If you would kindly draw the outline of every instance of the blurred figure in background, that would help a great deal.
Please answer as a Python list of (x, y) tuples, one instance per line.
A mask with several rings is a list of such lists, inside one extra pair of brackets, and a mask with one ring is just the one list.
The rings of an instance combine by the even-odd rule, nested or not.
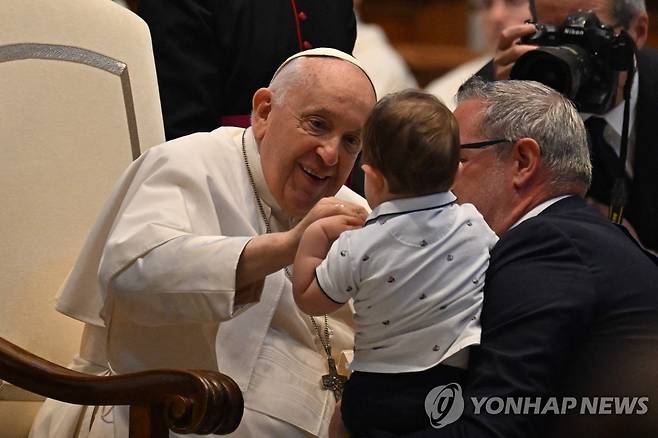
[[(655, 121), (658, 116), (658, 77), (655, 72), (658, 68), (658, 50), (647, 46), (650, 22), (645, 0), (562, 0), (558, 2), (550, 0), (535, 0), (538, 22), (556, 26), (561, 25), (567, 17), (578, 12), (590, 10), (599, 18), (602, 24), (609, 26), (616, 32), (626, 31), (638, 48), (635, 55), (636, 74), (630, 86), (629, 131), (627, 154), (624, 163), (620, 161), (624, 114), (624, 90), (627, 80), (627, 72), (619, 72), (616, 84), (612, 85), (612, 107), (596, 109), (589, 113), (580, 112), (591, 138), (592, 162), (594, 170), (592, 185), (588, 194), (589, 201), (607, 216), (612, 197), (612, 190), (619, 173), (623, 174), (628, 193), (624, 209), (624, 225), (647, 248), (658, 254), (658, 151), (655, 138)], [(536, 49), (536, 45), (518, 44), (520, 38), (535, 33), (535, 26), (531, 24), (511, 25), (505, 30), (499, 43), (492, 63), (487, 65), (479, 74), (482, 78), (492, 80), (506, 79), (519, 57)]]
[[(362, 0), (354, 0), (354, 7), (357, 23), (357, 35), (354, 47), (353, 54), (361, 63), (370, 76), (379, 99), (390, 93), (401, 91), (410, 88), (419, 88), (416, 80), (402, 57), (389, 42), (383, 29), (379, 25), (362, 22), (359, 15)], [(364, 175), (358, 158), (348, 180), (347, 185), (361, 196), (365, 196), (364, 183)]]
[(489, 62), (497, 45), (502, 30), (512, 25), (520, 24), (531, 17), (527, 0), (475, 0), (476, 12), (475, 24), (474, 29), (482, 28), (481, 38), (486, 52), (481, 56), (454, 69), (427, 85), (426, 91), (438, 97), (452, 110), (456, 108), (455, 97), (460, 86)]
[(251, 98), (256, 90), (267, 85), (277, 66), (289, 56), (297, 52), (315, 47), (332, 47), (351, 54), (356, 36), (356, 24), (351, 0), (270, 0), (266, 1), (252, 0), (243, 1), (231, 0), (180, 0), (176, 1), (140, 0), (138, 13), (147, 23), (151, 31), (166, 135), (168, 140), (196, 132), (210, 131), (220, 126), (250, 126)]
[(357, 35), (353, 53), (356, 58), (362, 63), (372, 78), (377, 94), (380, 99), (387, 94), (410, 88), (417, 88), (418, 85), (415, 78), (409, 69), (404, 60), (391, 44), (381, 26), (361, 21), (359, 11), (363, 0), (354, 0), (354, 5), (357, 21)]

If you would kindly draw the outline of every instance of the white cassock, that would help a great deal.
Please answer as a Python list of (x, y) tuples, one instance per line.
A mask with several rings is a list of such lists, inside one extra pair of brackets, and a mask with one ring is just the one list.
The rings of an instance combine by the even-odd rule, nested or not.
[[(237, 381), (245, 398), (245, 417), (235, 436), (324, 436), (335, 405), (333, 392), (321, 390), (320, 377), (328, 372), (326, 358), (309, 318), (298, 309), (293, 300), (291, 285), (282, 270), (266, 277), (259, 302), (240, 308), (234, 305), (236, 269), (241, 252), (252, 236), (266, 233), (242, 155), (242, 128), (222, 127), (210, 133), (195, 134), (149, 149), (122, 176), (87, 240), (78, 261), (58, 295), (57, 310), (86, 323), (80, 354), (71, 366), (75, 370), (96, 374), (124, 373), (157, 368), (217, 369)], [(30, 437), (37, 438), (78, 436), (92, 437), (127, 436), (127, 408), (84, 408), (48, 400), (38, 415)], [(282, 214), (266, 185), (254, 136), (249, 128), (245, 134), (246, 150), (257, 189), (274, 232), (287, 230), (294, 224)], [(352, 311), (346, 306), (329, 317), (334, 355), (338, 363), (341, 352), (353, 349)], [(363, 199), (343, 186), (336, 196), (368, 207)], [(322, 318), (316, 318), (322, 328)]]

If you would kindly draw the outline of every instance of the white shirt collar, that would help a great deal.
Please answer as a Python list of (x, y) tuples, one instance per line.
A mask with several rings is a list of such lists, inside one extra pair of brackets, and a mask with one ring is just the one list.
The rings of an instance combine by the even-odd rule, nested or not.
[(533, 208), (524, 215), (509, 228), (511, 229), (523, 222), (538, 215), (542, 212), (547, 208), (559, 201), (573, 195), (560, 195), (562, 196), (555, 197), (541, 203)]
[(384, 202), (375, 208), (369, 215), (366, 221), (366, 224), (383, 216), (403, 214), (421, 210), (425, 210), (433, 208), (438, 208), (455, 202), (456, 198), (451, 191), (436, 193), (416, 197), (400, 198)]

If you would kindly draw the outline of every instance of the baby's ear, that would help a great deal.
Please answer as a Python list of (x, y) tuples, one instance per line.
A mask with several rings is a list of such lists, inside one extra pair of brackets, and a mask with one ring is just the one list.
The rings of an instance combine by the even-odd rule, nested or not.
[(371, 187), (377, 191), (380, 192), (384, 190), (388, 191), (388, 184), (382, 172), (378, 169), (368, 164), (363, 164), (361, 167), (364, 172), (365, 176), (368, 178), (368, 182)]

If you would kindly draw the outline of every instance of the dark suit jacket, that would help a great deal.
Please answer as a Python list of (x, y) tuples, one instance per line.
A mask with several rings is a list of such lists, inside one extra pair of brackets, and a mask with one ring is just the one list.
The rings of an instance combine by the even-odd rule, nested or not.
[(651, 48), (642, 48), (638, 53), (639, 94), (636, 115), (636, 139), (634, 169), (634, 179), (631, 187), (630, 196), (626, 211), (626, 217), (636, 229), (642, 243), (647, 247), (658, 251), (658, 134), (656, 128), (656, 124), (658, 120), (658, 50)]
[(356, 23), (351, 0), (205, 0), (140, 0), (138, 13), (149, 26), (151, 32), (163, 113), (166, 138), (171, 139), (197, 132), (210, 131), (220, 126), (221, 116), (250, 115), (252, 97), (257, 88), (266, 87), (276, 69), (287, 57), (308, 47), (333, 47), (348, 53), (352, 52), (356, 36)]
[[(611, 223), (577, 197), (569, 197), (554, 204), (536, 217), (527, 220), (504, 234), (492, 252), (484, 290), (484, 304), (481, 317), (482, 329), (481, 346), (473, 349), (464, 392), (466, 411), (458, 421), (441, 429), (428, 428), (412, 437), (465, 437), (533, 438), (549, 436), (599, 437), (617, 429), (608, 423), (623, 420), (624, 436), (658, 436), (658, 270), (656, 260), (641, 250), (622, 228)], [(644, 396), (652, 387), (657, 391), (649, 404), (650, 416), (594, 416), (552, 417), (548, 415), (474, 415), (470, 397), (526, 397), (614, 395)], [(597, 424), (603, 431), (595, 434)], [(644, 433), (652, 427), (653, 434)], [(580, 429), (580, 435), (571, 433)]]
[[(644, 48), (639, 50), (637, 55), (639, 82), (639, 96), (636, 111), (636, 131), (634, 171), (634, 178), (630, 188), (630, 193), (625, 212), (625, 217), (635, 228), (643, 245), (658, 252), (658, 135), (656, 131), (656, 124), (658, 120), (658, 68), (658, 50), (651, 48)], [(494, 69), (492, 61), (475, 74), (485, 80), (494, 80)]]

